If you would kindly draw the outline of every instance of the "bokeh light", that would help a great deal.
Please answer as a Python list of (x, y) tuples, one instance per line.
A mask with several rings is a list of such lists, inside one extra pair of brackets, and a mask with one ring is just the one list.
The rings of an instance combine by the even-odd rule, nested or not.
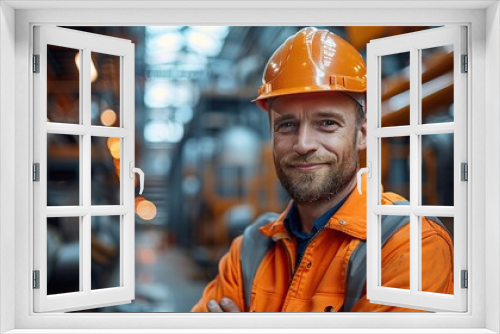
[(111, 154), (114, 159), (120, 159), (120, 138), (118, 138), (111, 137), (109, 138), (108, 138), (107, 142), (108, 150), (109, 148)]
[[(94, 63), (91, 58), (91, 82), (94, 82), (98, 77), (98, 73)], [(80, 52), (77, 52), (75, 56), (75, 63), (79, 71), (80, 71)]]
[(105, 126), (111, 126), (115, 123), (117, 119), (117, 115), (115, 111), (111, 109), (106, 109), (101, 113), (100, 120), (101, 118), (101, 123)]
[(145, 200), (140, 201), (137, 206), (137, 212), (138, 216), (144, 220), (151, 220), (155, 218), (157, 213), (157, 209), (155, 204), (152, 202), (148, 200), (144, 199)]

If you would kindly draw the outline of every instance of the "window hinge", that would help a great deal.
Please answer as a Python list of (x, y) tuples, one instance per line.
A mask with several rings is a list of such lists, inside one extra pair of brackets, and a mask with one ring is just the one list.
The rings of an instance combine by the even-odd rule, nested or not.
[(466, 55), (461, 55), (461, 73), (468, 73), (468, 56)]
[(463, 289), (467, 289), (468, 287), (468, 271), (466, 270), (462, 270), (461, 273), (461, 288)]
[(461, 181), (468, 181), (468, 164), (466, 163), (461, 163)]
[(33, 73), (40, 73), (40, 55), (36, 54), (34, 55), (33, 56)]
[(33, 166), (33, 181), (38, 182), (40, 181), (40, 163), (34, 163)]
[(38, 270), (34, 270), (33, 273), (33, 289), (39, 289), (40, 287), (40, 271)]

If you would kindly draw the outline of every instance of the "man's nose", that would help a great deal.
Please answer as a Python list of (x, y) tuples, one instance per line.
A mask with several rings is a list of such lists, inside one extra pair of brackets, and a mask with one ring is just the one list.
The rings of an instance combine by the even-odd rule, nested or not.
[(295, 143), (293, 147), (294, 151), (300, 155), (304, 155), (316, 151), (318, 148), (318, 144), (314, 129), (312, 129), (308, 126), (304, 125), (304, 126), (300, 125), (299, 129)]

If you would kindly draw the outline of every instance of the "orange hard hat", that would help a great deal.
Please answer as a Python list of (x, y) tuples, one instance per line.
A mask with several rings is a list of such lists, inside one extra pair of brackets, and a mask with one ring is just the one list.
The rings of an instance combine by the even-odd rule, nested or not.
[(327, 30), (322, 30), (312, 27), (306, 27), (287, 39), (274, 53), (269, 60), (264, 71), (262, 80), (263, 84), (258, 91), (259, 96), (252, 101), (268, 112), (268, 99), (285, 95), (327, 91), (345, 92), (359, 102), (364, 99), (366, 91), (366, 65), (360, 53), (349, 43), (337, 35)]

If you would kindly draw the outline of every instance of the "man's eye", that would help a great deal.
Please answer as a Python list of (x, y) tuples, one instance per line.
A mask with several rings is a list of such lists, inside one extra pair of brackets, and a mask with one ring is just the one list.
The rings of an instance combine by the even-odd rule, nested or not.
[(295, 123), (291, 122), (286, 122), (279, 124), (277, 127), (277, 131), (280, 132), (289, 132), (294, 130), (295, 128)]
[(329, 130), (334, 129), (338, 127), (338, 123), (336, 121), (332, 120), (323, 120), (319, 122), (320, 126)]

